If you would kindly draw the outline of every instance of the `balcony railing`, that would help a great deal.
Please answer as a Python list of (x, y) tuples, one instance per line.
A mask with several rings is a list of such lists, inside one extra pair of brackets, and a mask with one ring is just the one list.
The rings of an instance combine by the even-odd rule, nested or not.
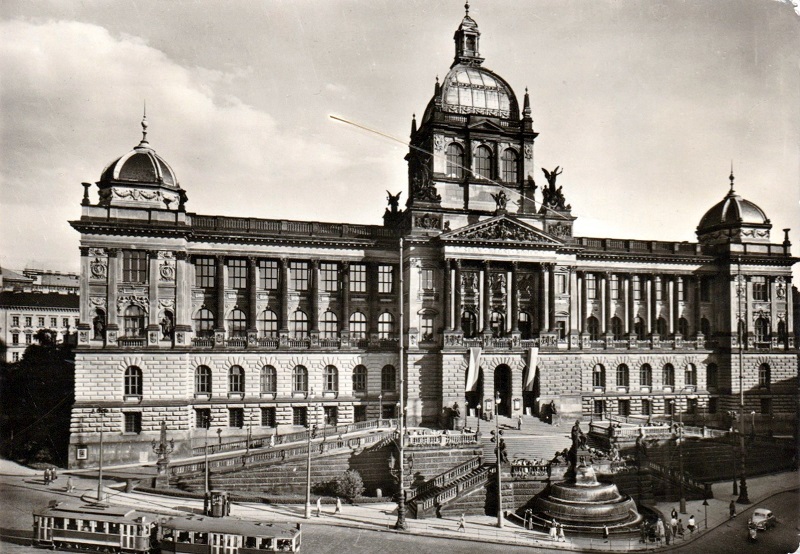
[(117, 340), (119, 347), (142, 347), (146, 346), (146, 339), (143, 337), (121, 337)]

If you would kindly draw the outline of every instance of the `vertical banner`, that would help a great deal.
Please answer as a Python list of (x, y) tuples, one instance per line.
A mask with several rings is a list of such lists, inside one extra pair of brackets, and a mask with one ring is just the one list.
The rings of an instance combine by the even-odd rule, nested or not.
[(467, 376), (465, 388), (465, 392), (472, 392), (476, 390), (476, 388), (479, 376), (479, 372), (481, 352), (481, 347), (469, 347), (469, 360)]
[(531, 347), (529, 351), (528, 362), (528, 369), (524, 385), (523, 390), (528, 392), (533, 391), (533, 386), (537, 371), (538, 351), (538, 347)]

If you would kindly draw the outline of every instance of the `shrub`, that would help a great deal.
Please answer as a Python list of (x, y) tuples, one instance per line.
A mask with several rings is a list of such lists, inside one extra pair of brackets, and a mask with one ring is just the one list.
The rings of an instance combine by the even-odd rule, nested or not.
[(351, 501), (364, 493), (365, 488), (360, 474), (355, 469), (346, 471), (336, 479), (334, 489), (336, 494)]

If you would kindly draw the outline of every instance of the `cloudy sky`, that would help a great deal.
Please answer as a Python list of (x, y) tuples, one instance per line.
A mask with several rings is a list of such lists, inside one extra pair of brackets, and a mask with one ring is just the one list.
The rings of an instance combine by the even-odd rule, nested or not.
[[(190, 199), (187, 209), (198, 213), (380, 224), (387, 190), (406, 190), (405, 146), (329, 119), (331, 113), (407, 141), (412, 113), (421, 114), (432, 94), (436, 75), (445, 76), (453, 57), (453, 35), (464, 13), (461, 0), (259, 1), (2, 1), (0, 13), (0, 265), (16, 269), (33, 266), (78, 271), (78, 235), (66, 222), (80, 216), (81, 181), (97, 181), (104, 166), (139, 142), (142, 105), (146, 99), (151, 145), (171, 164)], [(773, 242), (782, 242), (782, 228), (791, 226), (795, 255), (800, 251), (800, 19), (791, 3), (768, 0), (607, 0), (472, 0), (471, 14), (479, 24), (485, 66), (501, 74), (521, 96), (529, 87), (536, 131), (536, 165), (566, 168), (559, 180), (574, 211), (577, 235), (694, 241), (694, 230), (704, 212), (727, 193), (730, 164), (733, 159), (738, 192), (760, 205), (773, 221)]]

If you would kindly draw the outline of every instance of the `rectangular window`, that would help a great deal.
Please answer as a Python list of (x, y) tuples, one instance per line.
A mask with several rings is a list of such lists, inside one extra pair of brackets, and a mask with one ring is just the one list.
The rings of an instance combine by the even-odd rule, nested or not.
[(326, 292), (336, 292), (338, 289), (338, 264), (334, 263), (320, 263), (320, 273), (322, 290)]
[(420, 288), (424, 291), (430, 291), (434, 290), (434, 281), (433, 270), (425, 268), (421, 270), (420, 275)]
[(559, 340), (565, 340), (566, 336), (566, 322), (564, 321), (556, 321), (556, 332), (557, 330)]
[(261, 408), (261, 427), (276, 427), (276, 409), (273, 407), (268, 407), (266, 408)]
[(638, 276), (633, 276), (632, 280), (633, 286), (633, 298), (638, 301), (642, 299), (642, 279)]
[(40, 328), (45, 326), (45, 317), (38, 317), (38, 327), (40, 327)]
[(57, 321), (57, 317), (51, 317), (50, 320), (50, 326), (55, 329), (58, 326)]
[(691, 399), (687, 399), (687, 408), (686, 410), (688, 414), (693, 415), (697, 415), (698, 401), (699, 400), (690, 398)]
[(555, 274), (555, 290), (556, 294), (567, 294), (567, 276), (564, 274)]
[(122, 251), (123, 278), (123, 282), (130, 283), (143, 283), (146, 281), (147, 267), (147, 255), (145, 251), (129, 250)]
[(278, 280), (279, 270), (277, 261), (265, 260), (261, 260), (259, 263), (260, 267), (259, 288), (266, 290), (278, 290)]
[(612, 300), (619, 300), (619, 276), (613, 274), (610, 279), (610, 292)]
[(588, 300), (593, 300), (597, 299), (597, 280), (595, 275), (591, 274), (587, 274), (585, 278), (586, 294)]
[(216, 271), (216, 267), (214, 258), (208, 257), (199, 257), (194, 259), (195, 271), (195, 286), (202, 288), (211, 288), (215, 287)]
[(25, 338), (25, 344), (29, 345), (32, 344), (32, 334), (30, 333), (26, 333)]
[(290, 262), (290, 280), (291, 288), (296, 291), (307, 291), (309, 287), (309, 264), (306, 262)]
[(307, 426), (307, 407), (292, 407), (292, 421), (293, 425), (298, 426)]
[(196, 428), (200, 429), (204, 429), (208, 424), (210, 427), (211, 417), (211, 410), (206, 408), (202, 408), (200, 409), (195, 409), (195, 424)]
[(764, 301), (768, 300), (767, 285), (765, 277), (753, 277), (752, 282), (753, 300), (758, 301)]
[(647, 399), (643, 399), (642, 401), (642, 405), (641, 414), (644, 415), (648, 415), (648, 416), (652, 414), (652, 404), (651, 400)]
[(244, 428), (244, 408), (229, 408), (229, 427), (234, 428)]
[(30, 316), (26, 316), (25, 319), (25, 326), (27, 327), (31, 327), (32, 325), (32, 317)]
[(138, 434), (141, 433), (142, 427), (142, 414), (139, 412), (124, 412), (124, 433), (134, 433)]
[(685, 295), (685, 282), (683, 277), (677, 277), (676, 280), (677, 293), (677, 297), (678, 301), (682, 302), (686, 300)]
[(69, 328), (69, 318), (62, 318), (62, 327), (67, 328)]
[(618, 400), (618, 411), (619, 415), (624, 416), (630, 416), (630, 400)]
[(425, 314), (421, 316), (420, 321), (420, 341), (426, 342), (433, 341), (434, 337), (434, 320), (433, 316)]
[(350, 264), (350, 282), (349, 286), (350, 292), (357, 292), (362, 293), (366, 292), (366, 285), (367, 281), (366, 270), (366, 266), (362, 264)]
[(594, 400), (593, 405), (594, 414), (602, 417), (605, 412), (605, 401), (601, 400)]
[(664, 414), (667, 415), (674, 415), (674, 413), (675, 405), (673, 400), (667, 400), (665, 401), (664, 410)]
[(359, 423), (357, 422), (362, 422), (367, 420), (367, 415), (366, 406), (354, 406), (354, 422)]
[(241, 259), (229, 259), (227, 262), (228, 272), (227, 287), (231, 289), (235, 289), (242, 290), (247, 288), (247, 260)]
[(19, 326), (19, 320), (20, 322), (19, 316), (13, 316), (12, 319), (12, 326)]
[(653, 286), (655, 294), (655, 301), (662, 301), (663, 295), (663, 288), (666, 282), (665, 280), (660, 277), (655, 277), (653, 280)]
[(760, 401), (760, 414), (768, 415), (772, 413), (772, 402), (770, 398), (762, 398)]
[(378, 292), (382, 294), (388, 294), (393, 292), (393, 266), (380, 265), (378, 269)]
[(324, 409), (325, 424), (335, 426), (338, 424), (338, 410), (336, 406), (325, 406)]
[(14, 345), (18, 345), (19, 343), (19, 333), (12, 333), (12, 344)]
[(18, 362), (19, 360), (19, 352), (13, 352), (12, 355), (12, 361), (14, 362)]
[(718, 399), (716, 398), (709, 398), (708, 403), (708, 407), (707, 409), (709, 414), (715, 414), (717, 413), (718, 405)]

